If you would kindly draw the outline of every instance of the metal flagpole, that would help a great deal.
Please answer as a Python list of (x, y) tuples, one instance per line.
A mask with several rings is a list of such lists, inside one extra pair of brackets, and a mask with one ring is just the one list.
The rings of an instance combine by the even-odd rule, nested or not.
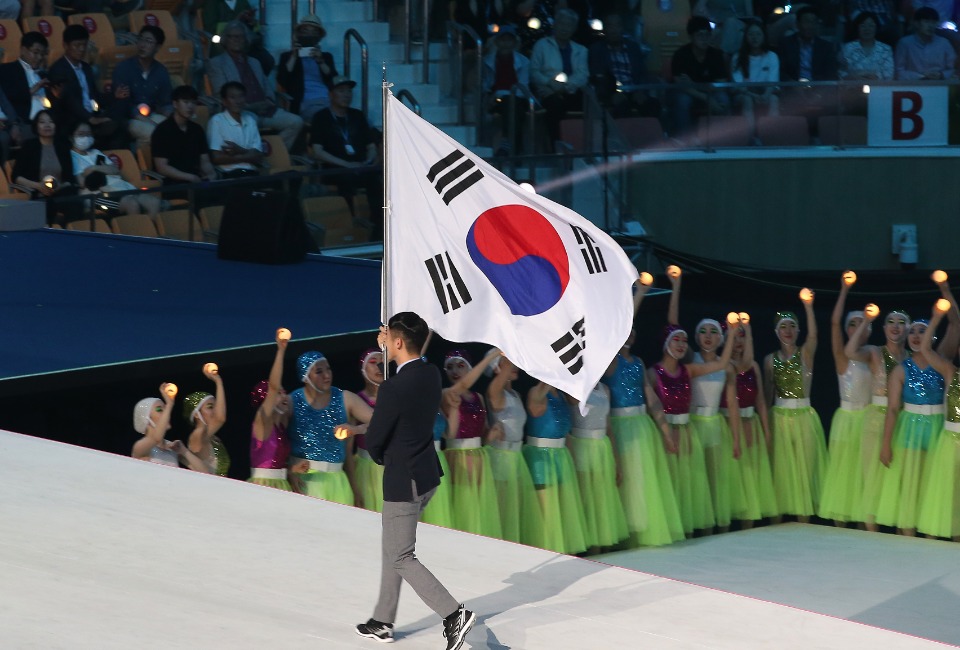
[[(384, 326), (388, 324), (389, 315), (388, 311), (389, 305), (389, 285), (390, 250), (389, 246), (391, 228), (390, 219), (390, 184), (388, 142), (388, 101), (391, 94), (389, 89), (393, 85), (387, 81), (385, 61), (382, 68), (382, 87), (383, 159), (382, 163), (383, 183), (383, 198), (382, 215), (384, 227), (383, 232), (383, 251), (381, 275), (381, 319)], [(389, 362), (385, 343), (382, 353), (383, 357), (383, 375), (385, 381), (389, 375)]]

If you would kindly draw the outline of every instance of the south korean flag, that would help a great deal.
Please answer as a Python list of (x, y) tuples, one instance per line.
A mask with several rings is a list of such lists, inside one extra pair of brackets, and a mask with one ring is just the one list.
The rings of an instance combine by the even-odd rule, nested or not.
[(389, 221), (387, 248), (388, 312), (415, 311), (443, 338), (459, 342), (482, 342), (499, 347), (510, 360), (531, 375), (584, 402), (630, 333), (633, 318), (631, 286), (639, 274), (617, 243), (590, 222), (569, 209), (523, 189), (389, 95), (386, 125)]

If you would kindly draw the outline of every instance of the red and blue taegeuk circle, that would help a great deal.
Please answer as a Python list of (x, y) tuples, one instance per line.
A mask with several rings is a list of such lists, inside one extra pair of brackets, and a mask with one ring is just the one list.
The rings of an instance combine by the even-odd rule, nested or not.
[(495, 288), (514, 315), (532, 316), (545, 312), (560, 301), (569, 282), (569, 263), (566, 249), (558, 233), (549, 221), (537, 211), (525, 205), (505, 205), (486, 210), (475, 220), (468, 233), (466, 241), (468, 251), (473, 261)]

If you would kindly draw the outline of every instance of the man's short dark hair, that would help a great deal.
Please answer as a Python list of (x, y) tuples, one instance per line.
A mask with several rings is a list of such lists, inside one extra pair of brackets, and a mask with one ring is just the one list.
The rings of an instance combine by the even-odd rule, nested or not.
[(48, 41), (44, 35), (37, 31), (23, 33), (20, 44), (22, 48), (28, 49), (35, 45), (39, 44), (46, 48), (50, 47)]
[(712, 31), (712, 27), (710, 22), (705, 16), (693, 16), (687, 21), (686, 31), (688, 35), (692, 35), (703, 30)]
[(226, 99), (227, 95), (230, 90), (238, 90), (245, 95), (247, 91), (245, 86), (241, 82), (237, 81), (230, 81), (223, 84), (220, 89), (220, 95), (221, 99)]
[(165, 41), (165, 33), (160, 27), (152, 25), (144, 25), (137, 34), (141, 36), (145, 34), (151, 34), (157, 42), (158, 46), (163, 44)]
[(939, 14), (935, 8), (928, 6), (924, 6), (916, 10), (913, 17), (914, 21), (927, 20), (938, 22), (940, 19)]
[(90, 37), (86, 28), (81, 25), (68, 25), (63, 32), (62, 40), (64, 44), (68, 44), (78, 41), (89, 41)]
[(193, 100), (195, 101), (199, 99), (199, 95), (197, 89), (192, 86), (186, 85), (182, 85), (173, 89), (171, 97), (171, 101)]
[(426, 322), (417, 314), (413, 312), (401, 312), (389, 318), (388, 328), (396, 334), (400, 335), (409, 351), (415, 354), (419, 354), (423, 348), (429, 333), (429, 328)]
[(805, 5), (798, 10), (796, 14), (796, 21), (799, 22), (804, 16), (809, 14), (812, 15), (819, 20), (819, 15), (815, 7), (809, 5)]

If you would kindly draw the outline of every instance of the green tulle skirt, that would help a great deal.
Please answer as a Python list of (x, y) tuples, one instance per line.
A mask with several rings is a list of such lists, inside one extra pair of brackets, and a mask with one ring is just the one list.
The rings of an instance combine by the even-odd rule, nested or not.
[(863, 521), (874, 523), (884, 482), (889, 471), (880, 461), (880, 457), (887, 407), (879, 405), (871, 404), (866, 409), (864, 416), (860, 439), (860, 456), (863, 478), (863, 483), (860, 510)]
[(822, 491), (818, 513), (821, 518), (844, 522), (864, 521), (863, 504), (864, 471), (861, 450), (861, 442), (866, 408), (854, 411), (840, 408), (834, 413), (829, 436), (828, 463)]
[(344, 470), (331, 472), (312, 470), (301, 475), (303, 494), (309, 496), (350, 506), (354, 506), (354, 495), (348, 479)]
[(543, 519), (543, 548), (561, 553), (574, 554), (584, 552), (588, 547), (584, 511), (573, 461), (569, 451), (566, 447), (540, 447), (523, 444), (522, 453), (533, 479)]
[(582, 438), (571, 435), (568, 441), (569, 448), (573, 458), (582, 499), (587, 530), (588, 547), (603, 547), (612, 546), (627, 538), (629, 533), (625, 515), (616, 482), (617, 471), (611, 443), (606, 434), (601, 438)]
[(773, 517), (779, 515), (779, 508), (776, 497), (771, 467), (769, 450), (759, 416), (755, 412), (750, 418), (742, 418), (743, 432), (741, 443), (741, 457), (739, 463), (747, 497), (756, 500), (756, 507), (760, 517)]
[(448, 528), (454, 528), (452, 498), (452, 491), (450, 485), (450, 470), (444, 453), (437, 453), (443, 475), (439, 486), (423, 511), (420, 518), (422, 522)]
[(725, 416), (718, 414), (709, 416), (691, 415), (690, 424), (703, 449), (705, 463), (716, 523), (720, 527), (728, 527), (732, 519), (760, 519), (759, 504), (755, 494), (746, 492), (750, 486), (745, 485), (739, 461), (733, 457), (733, 436)]
[(960, 432), (944, 429), (941, 433), (935, 447), (928, 451), (927, 466), (927, 476), (921, 496), (921, 502), (917, 524), (919, 532), (936, 537), (953, 538), (960, 536)]
[(382, 512), (383, 506), (383, 476), (384, 468), (371, 459), (358, 453), (355, 458), (355, 484), (362, 500), (362, 506), (370, 511)]
[(292, 487), (287, 479), (258, 478), (251, 478), (246, 481), (254, 484), (281, 490), (284, 491), (293, 491)]
[(906, 529), (915, 529), (917, 525), (921, 496), (926, 478), (925, 469), (928, 453), (935, 448), (943, 427), (944, 418), (942, 414), (927, 415), (913, 413), (903, 410), (898, 415), (892, 445), (893, 456), (889, 469), (885, 474), (876, 513), (876, 522), (883, 525)]
[(502, 534), (496, 489), (488, 455), (483, 448), (471, 448), (467, 449), (448, 449), (444, 451), (450, 468), (454, 529), (495, 538), (501, 538)]
[(703, 450), (698, 437), (689, 424), (673, 425), (678, 431), (678, 453), (668, 455), (668, 462), (683, 527), (686, 534), (691, 534), (696, 530), (714, 528), (715, 518), (712, 499)]
[(538, 547), (543, 546), (543, 522), (542, 515), (531, 475), (520, 449), (514, 450), (501, 449), (494, 446), (483, 447), (487, 452), (493, 474), (497, 494), (501, 526), (502, 539)]
[(786, 408), (774, 406), (772, 410), (773, 458), (773, 477), (778, 504), (781, 514), (804, 516), (816, 515), (818, 509), (822, 483), (826, 469), (827, 454), (822, 425), (819, 416), (812, 407)]
[(610, 423), (614, 441), (620, 461), (622, 478), (619, 487), (619, 491), (627, 522), (631, 546), (662, 546), (684, 539), (684, 530), (676, 500), (669, 467), (661, 438), (661, 432), (648, 414), (624, 416), (610, 416)]

